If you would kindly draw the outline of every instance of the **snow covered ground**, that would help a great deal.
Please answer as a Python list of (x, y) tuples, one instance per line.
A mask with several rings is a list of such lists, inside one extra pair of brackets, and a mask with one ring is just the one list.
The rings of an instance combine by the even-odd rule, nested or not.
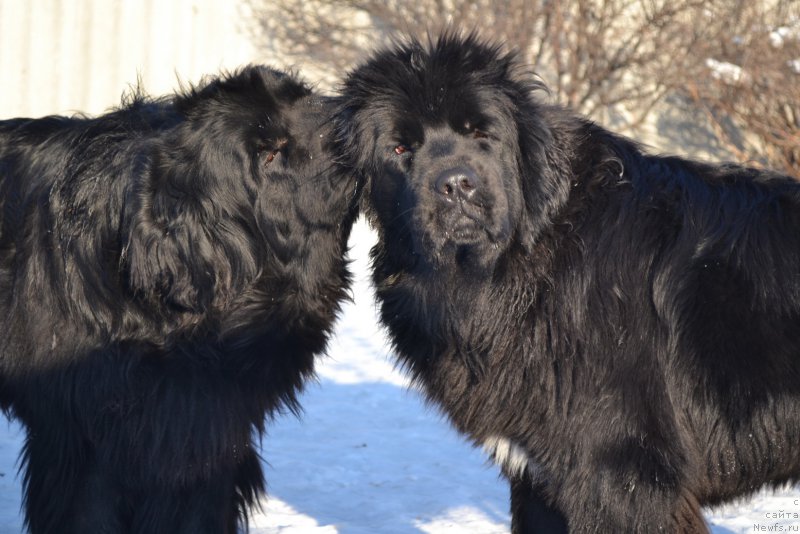
[[(318, 383), (310, 384), (302, 399), (305, 415), (299, 420), (290, 415), (278, 417), (262, 444), (270, 495), (250, 525), (254, 534), (283, 533), (401, 534), (406, 533), (496, 533), (509, 532), (508, 490), (497, 469), (488, 463), (486, 456), (455, 433), (435, 409), (422, 404), (419, 393), (409, 388), (401, 373), (394, 369), (384, 334), (377, 326), (372, 293), (368, 281), (366, 256), (374, 237), (362, 222), (354, 228), (351, 254), (357, 279), (354, 289), (355, 303), (346, 306), (327, 357), (320, 359)], [(762, 492), (753, 499), (706, 512), (714, 534), (800, 531), (800, 489), (793, 488), (775, 492)], [(15, 462), (23, 439), (19, 425), (0, 421), (0, 534), (21, 533), (20, 484)]]

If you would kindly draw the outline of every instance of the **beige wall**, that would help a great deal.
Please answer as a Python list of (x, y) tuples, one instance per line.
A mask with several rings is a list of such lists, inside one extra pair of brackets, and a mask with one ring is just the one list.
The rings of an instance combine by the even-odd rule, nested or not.
[(0, 118), (77, 112), (99, 113), (119, 102), (121, 94), (140, 79), (144, 88), (151, 94), (170, 92), (178, 86), (178, 79), (195, 83), (202, 75), (236, 67), (260, 59), (241, 25), (246, 16), (241, 2), (226, 0), (0, 0)]

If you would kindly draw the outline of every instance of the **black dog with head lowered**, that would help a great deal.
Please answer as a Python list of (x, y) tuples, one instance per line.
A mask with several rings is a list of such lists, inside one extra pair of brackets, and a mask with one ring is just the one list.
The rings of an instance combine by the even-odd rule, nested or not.
[(269, 414), (283, 405), (296, 410), (296, 394), (313, 370), (314, 355), (323, 351), (350, 277), (343, 256), (355, 209), (356, 183), (331, 173), (324, 132), (330, 106), (289, 75), (262, 67), (249, 67), (176, 95), (156, 100), (137, 96), (121, 109), (96, 118), (15, 119), (0, 122), (0, 319), (4, 335), (0, 349), (3, 403), (28, 429), (23, 454), (26, 522), (32, 533), (235, 533), (263, 488), (263, 478), (253, 439)]
[(364, 208), (380, 236), (372, 257), (383, 323), (389, 328), (398, 356), (432, 401), (444, 409), (456, 427), (493, 454), (511, 483), (514, 532), (706, 532), (700, 507), (747, 494), (762, 486), (800, 480), (800, 185), (787, 177), (735, 166), (715, 167), (678, 158), (646, 155), (639, 147), (560, 107), (543, 103), (532, 94), (538, 87), (512, 57), (475, 38), (450, 34), (427, 46), (414, 41), (377, 54), (347, 77), (337, 115), (336, 136), (344, 164), (366, 176)]

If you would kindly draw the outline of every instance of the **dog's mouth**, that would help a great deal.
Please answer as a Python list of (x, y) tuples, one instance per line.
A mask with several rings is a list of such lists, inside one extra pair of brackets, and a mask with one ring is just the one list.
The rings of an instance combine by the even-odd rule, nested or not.
[(487, 240), (491, 242), (495, 240), (494, 234), (487, 226), (486, 222), (480, 218), (463, 210), (457, 210), (461, 213), (454, 213), (445, 224), (443, 230), (445, 241), (451, 241), (457, 245), (475, 243)]
[(485, 268), (493, 265), (500, 252), (504, 250), (510, 234), (508, 219), (493, 211), (486, 206), (468, 205), (456, 206), (451, 209), (441, 210), (434, 215), (435, 224), (423, 232), (422, 242), (423, 248), (428, 250), (427, 254), (436, 264), (477, 265)]

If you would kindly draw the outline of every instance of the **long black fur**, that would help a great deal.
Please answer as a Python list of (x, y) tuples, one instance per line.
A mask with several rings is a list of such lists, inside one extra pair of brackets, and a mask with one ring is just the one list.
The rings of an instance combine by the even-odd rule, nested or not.
[(256, 66), (211, 79), (179, 94), (158, 99), (137, 95), (120, 109), (95, 118), (12, 119), (0, 122), (0, 319), (4, 335), (0, 349), (3, 406), (28, 429), (23, 455), (25, 521), (32, 533), (234, 533), (265, 486), (253, 438), (264, 429), (265, 418), (282, 407), (297, 411), (296, 395), (313, 370), (314, 355), (322, 351), (349, 282), (344, 255), (349, 229), (357, 212), (355, 180), (332, 173), (327, 146), (330, 105), (288, 74)]
[(647, 155), (639, 146), (537, 96), (540, 86), (513, 56), (475, 37), (449, 33), (428, 44), (412, 40), (376, 54), (346, 78), (336, 120), (337, 147), (345, 169), (354, 168), (368, 179), (362, 203), (380, 238), (371, 255), (382, 320), (389, 330), (400, 361), (457, 428), (496, 457), (510, 481), (513, 532), (706, 532), (699, 507), (746, 495), (763, 486), (800, 481), (800, 184), (783, 175), (735, 166), (713, 166), (678, 158)]

